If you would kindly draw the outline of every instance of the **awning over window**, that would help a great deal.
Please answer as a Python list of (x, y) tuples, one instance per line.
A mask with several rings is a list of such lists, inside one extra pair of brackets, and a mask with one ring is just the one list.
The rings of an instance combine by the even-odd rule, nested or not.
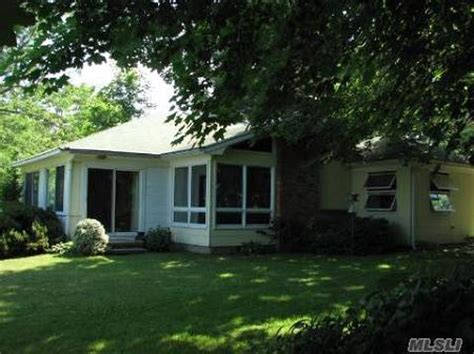
[(457, 189), (453, 184), (448, 174), (440, 173), (438, 173), (431, 176), (431, 190), (439, 190), (443, 191), (452, 190), (457, 190)]

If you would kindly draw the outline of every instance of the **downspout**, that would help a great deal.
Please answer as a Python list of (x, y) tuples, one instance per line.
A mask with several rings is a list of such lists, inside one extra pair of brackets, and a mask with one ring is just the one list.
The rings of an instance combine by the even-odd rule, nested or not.
[(410, 170), (410, 175), (411, 189), (410, 187), (411, 194), (410, 198), (411, 206), (410, 210), (411, 214), (410, 216), (411, 238), (411, 246), (413, 250), (416, 250), (416, 212), (415, 207), (416, 209), (416, 180), (414, 174), (414, 170), (413, 165), (411, 165)]

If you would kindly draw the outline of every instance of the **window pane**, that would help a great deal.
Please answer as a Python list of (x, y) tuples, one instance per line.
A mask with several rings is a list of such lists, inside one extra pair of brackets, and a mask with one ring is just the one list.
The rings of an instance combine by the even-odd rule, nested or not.
[(393, 194), (377, 194), (373, 195), (369, 195), (365, 206), (366, 209), (371, 209), (392, 210), (396, 210), (396, 204), (395, 195)]
[(179, 168), (175, 168), (174, 191), (174, 206), (181, 207), (188, 207), (188, 167), (181, 167)]
[(192, 170), (191, 189), (191, 207), (206, 207), (206, 165), (201, 165), (199, 166), (193, 166), (191, 170)]
[(247, 167), (247, 208), (270, 208), (271, 198), (271, 172), (270, 168), (260, 167)]
[(445, 193), (431, 193), (430, 196), (431, 205), (433, 210), (436, 211), (453, 211), (453, 208), (449, 195)]
[(116, 171), (116, 186), (115, 209), (115, 232), (129, 232), (138, 230), (139, 193), (139, 173), (135, 171)]
[(238, 212), (217, 212), (216, 215), (216, 224), (221, 225), (241, 225), (242, 223), (242, 213)]
[(47, 201), (47, 207), (53, 210), (55, 210), (55, 193), (56, 187), (56, 169), (53, 168), (48, 170), (48, 180)]
[(197, 224), (205, 224), (206, 222), (206, 213), (204, 212), (191, 212), (190, 219), (190, 223)]
[(63, 205), (64, 183), (64, 166), (58, 166), (55, 171), (55, 195), (54, 193), (55, 201), (55, 211), (63, 211)]
[(174, 212), (173, 217), (174, 222), (181, 223), (188, 223), (188, 213), (186, 212)]
[(396, 188), (396, 184), (395, 173), (376, 173), (368, 175), (365, 185), (366, 188), (371, 189), (394, 189)]
[(87, 217), (90, 218), (96, 219), (102, 223), (107, 231), (111, 231), (112, 209), (112, 194), (113, 172), (112, 170), (102, 169), (88, 169), (87, 213)]
[(217, 166), (217, 176), (216, 193), (217, 207), (242, 207), (243, 187), (242, 166), (219, 164)]
[(265, 225), (270, 224), (271, 216), (270, 218), (270, 213), (250, 213), (250, 212), (246, 214), (246, 224), (249, 225)]
[(450, 175), (446, 174), (439, 173), (431, 177), (431, 180), (430, 189), (436, 191), (447, 191), (455, 189), (450, 179)]
[(24, 198), (25, 204), (30, 205), (37, 206), (38, 204), (38, 195), (39, 177), (39, 173), (37, 172), (33, 172), (31, 173), (27, 173), (25, 177), (25, 191)]

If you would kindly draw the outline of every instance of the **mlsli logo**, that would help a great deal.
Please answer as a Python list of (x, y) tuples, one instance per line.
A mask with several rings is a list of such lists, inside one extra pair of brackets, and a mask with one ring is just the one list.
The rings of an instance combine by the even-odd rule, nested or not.
[(461, 350), (463, 342), (462, 338), (455, 338), (457, 339), (449, 338), (437, 338), (433, 340), (429, 338), (410, 338), (408, 345), (408, 352), (413, 353), (429, 353), (436, 352), (455, 353), (459, 353)]

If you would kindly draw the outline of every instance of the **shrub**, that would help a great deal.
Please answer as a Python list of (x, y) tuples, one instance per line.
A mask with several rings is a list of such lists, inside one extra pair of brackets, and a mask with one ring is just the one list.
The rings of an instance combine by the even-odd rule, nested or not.
[(171, 250), (172, 236), (170, 229), (159, 227), (149, 229), (144, 238), (145, 246), (148, 250), (158, 252), (169, 251)]
[(49, 247), (46, 227), (38, 222), (33, 222), (31, 233), (29, 234), (24, 230), (20, 231), (13, 229), (0, 233), (0, 257), (4, 258), (11, 257), (29, 255), (45, 252), (44, 251)]
[(77, 224), (75, 233), (73, 237), (74, 250), (79, 254), (88, 256), (93, 255), (102, 254), (106, 251), (109, 238), (105, 231), (104, 227), (98, 220), (92, 219), (84, 219)]
[(12, 229), (19, 231), (26, 231), (30, 236), (33, 232), (34, 234), (33, 227), (34, 222), (38, 222), (46, 227), (48, 240), (49, 244), (54, 244), (64, 240), (65, 236), (62, 224), (54, 212), (50, 210), (46, 210), (33, 206), (29, 206), (19, 202), (5, 202), (0, 205), (0, 233), (6, 232)]
[(74, 245), (72, 241), (67, 241), (69, 242), (61, 242), (54, 245), (49, 249), (49, 252), (52, 253), (62, 255), (69, 254), (73, 252), (74, 250)]
[(305, 224), (292, 220), (278, 220), (272, 225), (282, 250), (293, 252), (309, 252), (321, 254), (358, 255), (379, 254), (391, 251), (399, 247), (396, 241), (397, 237), (395, 228), (385, 219), (381, 218), (365, 218), (355, 217), (352, 219), (351, 215), (347, 213), (334, 213), (326, 214), (322, 213)]
[(295, 323), (292, 327), (289, 335), (278, 335), (276, 341), (270, 346), (269, 353), (306, 353), (321, 352), (322, 348), (324, 353), (397, 353), (406, 352), (410, 338), (463, 338), (462, 352), (474, 352), (474, 306), (472, 302), (474, 295), (474, 276), (465, 274), (459, 274), (451, 278), (434, 279), (424, 278), (415, 278), (403, 283), (391, 291), (379, 292), (367, 297), (361, 306), (350, 308), (344, 316), (328, 316)]

